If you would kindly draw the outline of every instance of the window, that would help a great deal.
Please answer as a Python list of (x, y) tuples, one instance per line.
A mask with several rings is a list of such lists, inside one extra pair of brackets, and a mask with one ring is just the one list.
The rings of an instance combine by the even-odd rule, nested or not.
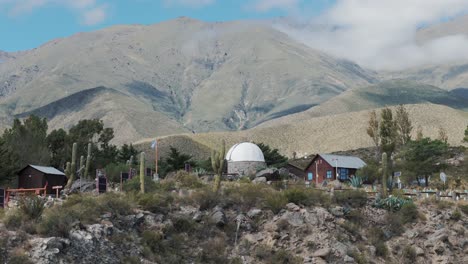
[(348, 169), (346, 168), (339, 168), (338, 171), (340, 180), (347, 180), (348, 178)]
[(313, 174), (314, 173), (310, 172), (308, 174), (308, 181), (312, 181), (313, 179)]
[(329, 169), (326, 173), (326, 175), (327, 179), (331, 179), (332, 177), (332, 171), (330, 170)]

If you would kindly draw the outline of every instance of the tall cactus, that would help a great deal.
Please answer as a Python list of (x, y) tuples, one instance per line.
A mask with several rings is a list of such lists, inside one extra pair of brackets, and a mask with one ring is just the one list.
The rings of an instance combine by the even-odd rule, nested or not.
[[(77, 152), (77, 143), (73, 143), (72, 152), (72, 159), (70, 167), (70, 172), (69, 170), (70, 175), (67, 182), (66, 189), (69, 189), (75, 179), (76, 171), (76, 162), (77, 156), (76, 158)], [(67, 162), (67, 166), (68, 168), (68, 164)]]
[(141, 193), (145, 193), (145, 154), (143, 151), (140, 156), (140, 189)]
[(90, 142), (88, 145), (88, 149), (85, 168), (84, 174), (84, 178), (87, 179), (88, 179), (89, 173), (91, 162), (91, 150), (92, 146)]
[(83, 178), (82, 175), (83, 177), (83, 172), (85, 164), (85, 159), (83, 155), (81, 156), (80, 157), (80, 162), (79, 169), (81, 178)]
[(214, 192), (218, 192), (220, 188), (221, 184), (221, 178), (224, 166), (225, 154), (225, 142), (223, 139), (221, 149), (220, 151), (214, 150), (212, 150), (211, 156), (212, 168), (215, 173), (214, 185), (213, 188)]
[[(68, 179), (70, 179), (71, 175), (71, 164), (72, 163), (68, 162), (67, 161), (65, 170), (64, 172)], [(67, 183), (68, 185), (68, 182)]]
[(129, 164), (128, 164), (130, 168), (132, 168), (134, 161), (134, 156), (132, 155), (129, 160)]
[(382, 155), (382, 187), (381, 196), (382, 198), (386, 198), (387, 196), (387, 181), (388, 167), (387, 169), (388, 164), (387, 153), (384, 152)]

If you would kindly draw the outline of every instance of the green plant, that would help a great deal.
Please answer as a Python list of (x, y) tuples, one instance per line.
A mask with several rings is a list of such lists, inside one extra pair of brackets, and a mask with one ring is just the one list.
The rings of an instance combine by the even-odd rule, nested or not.
[(381, 198), (386, 198), (387, 196), (387, 178), (388, 174), (387, 161), (388, 163), (387, 157), (387, 153), (384, 152), (382, 155), (382, 178), (381, 183), (382, 187), (381, 194)]
[(374, 207), (379, 208), (385, 209), (389, 211), (394, 211), (392, 212), (398, 211), (406, 204), (412, 203), (414, 202), (410, 199), (403, 198), (399, 197), (392, 196), (385, 198), (376, 200), (373, 205)]
[(88, 149), (85, 168), (84, 173), (84, 177), (85, 179), (89, 179), (89, 174), (91, 163), (91, 151), (92, 147), (91, 143), (88, 143)]
[(409, 223), (413, 222), (417, 220), (419, 216), (419, 213), (417, 207), (414, 203), (406, 203), (404, 204), (403, 204), (399, 212), (397, 213), (401, 216), (403, 223)]
[[(125, 182), (122, 189), (126, 192), (139, 192), (141, 187), (140, 181), (140, 177), (135, 177)], [(150, 177), (144, 177), (145, 185), (145, 190), (147, 193), (150, 192), (154, 192), (159, 189), (163, 189), (163, 185), (166, 184), (162, 182), (158, 183), (154, 182)]]
[(16, 253), (11, 256), (8, 262), (8, 264), (32, 264), (35, 263), (31, 261), (28, 256), (24, 253)]
[(354, 207), (361, 207), (366, 205), (367, 201), (367, 194), (365, 191), (357, 190), (348, 190), (344, 191), (335, 191), (334, 194), (334, 201), (339, 204)]
[(140, 155), (140, 191), (141, 193), (145, 193), (145, 154), (143, 151)]
[(19, 204), (19, 208), (24, 215), (29, 219), (34, 221), (38, 219), (42, 214), (44, 210), (45, 206), (45, 202), (43, 198), (36, 196), (32, 195), (30, 196), (24, 197), (20, 199)]
[(361, 188), (363, 183), (363, 181), (361, 177), (359, 176), (353, 176), (355, 177), (351, 177), (350, 182), (351, 186), (355, 188)]
[(212, 150), (211, 157), (213, 171), (215, 172), (214, 189), (216, 193), (219, 191), (221, 184), (221, 180), (222, 174), (224, 167), (224, 162), (226, 153), (225, 152), (225, 142), (223, 139), (222, 144), (220, 151), (214, 150)]
[(281, 193), (274, 191), (275, 192), (270, 192), (266, 195), (265, 202), (265, 208), (269, 209), (273, 211), (273, 213), (277, 214), (284, 208), (288, 201), (288, 199)]
[(461, 213), (459, 209), (455, 209), (452, 213), (451, 215), (451, 219), (455, 221), (457, 221), (461, 219), (462, 219), (462, 217)]
[[(77, 142), (73, 143), (72, 152), (72, 159), (70, 167), (68, 173), (70, 174), (66, 176), (69, 176), (67, 184), (65, 188), (69, 190), (72, 184), (75, 180), (76, 176), (75, 177), (76, 172), (76, 168), (77, 150)], [(67, 166), (68, 168), (68, 164), (67, 162)]]
[(175, 176), (171, 179), (177, 183), (179, 188), (184, 188), (195, 189), (204, 187), (204, 184), (200, 181), (198, 177), (184, 171), (178, 171)]
[(415, 263), (417, 259), (417, 255), (415, 250), (412, 246), (408, 245), (403, 249), (403, 256), (405, 260), (405, 263), (410, 263), (408, 264)]
[(284, 195), (289, 203), (302, 204), (307, 203), (306, 201), (308, 200), (308, 196), (305, 189), (297, 188), (292, 188), (284, 191)]
[(459, 207), (460, 210), (466, 215), (468, 215), (468, 204), (460, 204)]
[(385, 243), (385, 239), (386, 239), (385, 235), (382, 229), (375, 227), (374, 227), (367, 229), (368, 237), (370, 244), (374, 245), (376, 249), (376, 256), (380, 256), (385, 258), (388, 254), (388, 249)]

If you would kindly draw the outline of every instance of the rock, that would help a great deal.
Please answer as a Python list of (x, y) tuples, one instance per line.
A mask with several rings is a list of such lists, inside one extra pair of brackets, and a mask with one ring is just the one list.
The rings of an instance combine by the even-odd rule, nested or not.
[(342, 189), (342, 184), (339, 180), (336, 180), (332, 181), (328, 183), (328, 187), (331, 188), (329, 187), (336, 189)]
[(258, 216), (260, 213), (261, 215), (262, 210), (260, 209), (253, 208), (251, 209), (247, 212), (247, 216), (250, 218), (254, 218)]
[(280, 218), (286, 220), (289, 224), (290, 225), (296, 227), (302, 226), (304, 223), (304, 219), (301, 213), (299, 212), (287, 212)]
[(256, 173), (256, 178), (263, 177), (267, 179), (268, 180), (277, 179), (281, 178), (278, 176), (280, 176), (279, 171), (276, 169), (271, 168), (267, 168), (267, 169), (262, 170)]
[(290, 211), (299, 211), (300, 209), (301, 208), (297, 205), (293, 203), (288, 203), (286, 206), (286, 208)]
[(265, 177), (258, 177), (256, 178), (251, 182), (257, 184), (261, 183), (265, 183), (266, 185), (267, 181), (267, 178)]
[(312, 263), (317, 264), (328, 264), (326, 263), (328, 262), (323, 259), (319, 257), (314, 258), (312, 259)]
[(344, 215), (344, 208), (339, 206), (335, 206), (337, 207), (334, 207), (330, 209), (330, 213), (336, 217), (343, 217)]
[(424, 256), (424, 254), (425, 254), (423, 249), (419, 247), (416, 246), (414, 249), (415, 249), (415, 252), (417, 256)]
[(375, 257), (376, 253), (376, 248), (373, 246), (368, 246), (366, 247), (369, 253), (370, 258), (371, 257)]
[(331, 249), (327, 247), (325, 248), (323, 248), (316, 251), (311, 255), (314, 257), (318, 257), (325, 258), (331, 253)]
[(347, 263), (354, 263), (355, 262), (354, 258), (351, 257), (347, 255), (344, 257), (344, 262)]
[(407, 230), (403, 235), (409, 239), (417, 238), (416, 237), (420, 234), (417, 231), (413, 230)]
[(85, 180), (81, 181), (81, 179), (77, 179), (72, 185), (68, 191), (66, 191), (68, 195), (69, 194), (83, 192), (92, 192), (96, 190), (96, 182), (93, 180)]
[(197, 222), (201, 222), (201, 221), (203, 217), (203, 213), (199, 211), (197, 211), (192, 218), (193, 220)]
[(216, 209), (210, 216), (211, 220), (218, 226), (223, 226), (225, 225), (227, 221), (226, 217), (224, 213), (221, 209)]

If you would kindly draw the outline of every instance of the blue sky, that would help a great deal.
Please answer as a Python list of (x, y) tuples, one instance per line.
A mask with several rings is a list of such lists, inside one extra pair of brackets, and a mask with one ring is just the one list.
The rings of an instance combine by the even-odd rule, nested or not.
[(90, 31), (117, 24), (151, 24), (181, 16), (187, 16), (207, 21), (222, 21), (244, 19), (261, 19), (282, 16), (298, 16), (311, 17), (319, 14), (332, 4), (333, 0), (0, 0), (0, 50), (11, 51), (30, 49), (38, 46), (52, 39), (71, 35), (78, 32)]

